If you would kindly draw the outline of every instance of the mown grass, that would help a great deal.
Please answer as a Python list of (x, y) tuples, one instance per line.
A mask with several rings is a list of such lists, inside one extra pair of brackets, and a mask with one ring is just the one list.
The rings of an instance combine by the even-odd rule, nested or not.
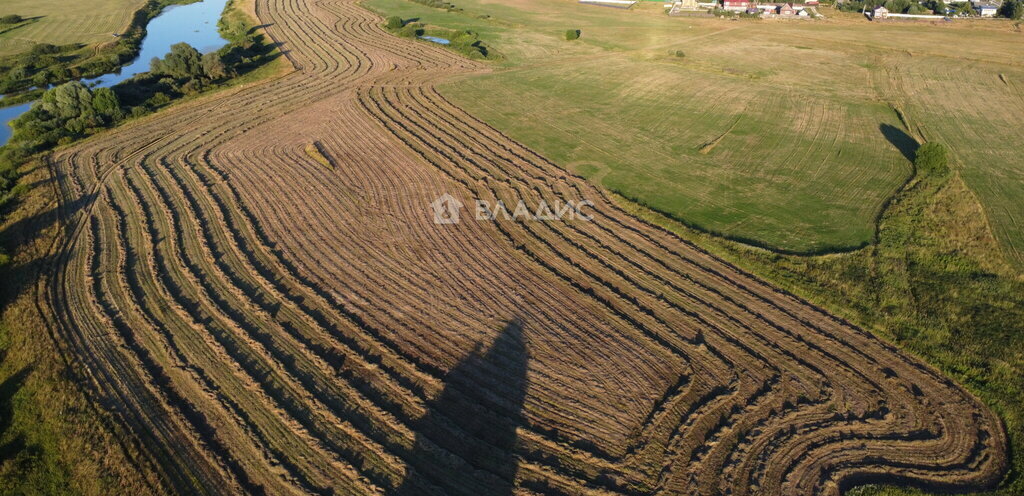
[(117, 40), (111, 35), (121, 32), (130, 22), (135, 12), (145, 5), (147, 0), (95, 0), (81, 1), (49, 0), (4, 0), (0, 5), (0, 15), (17, 14), (30, 21), (23, 26), (0, 33), (0, 56), (23, 52), (38, 43), (48, 43), (58, 45), (78, 43), (90, 45)]
[(55, 206), (47, 169), (35, 160), (23, 167), (23, 191), (0, 222), (0, 248), (13, 255), (0, 269), (0, 420), (0, 494), (50, 495), (59, 494), (123, 494), (127, 491), (148, 494), (156, 487), (151, 474), (139, 472), (131, 460), (138, 454), (133, 446), (120, 444), (118, 428), (89, 401), (80, 383), (63, 361), (35, 304), (34, 284), (46, 263), (49, 245), (58, 233), (53, 210)]
[[(661, 215), (622, 199), (621, 204), (635, 215), (669, 229), (752, 272), (825, 307), (928, 361), (969, 389), (1000, 415), (1006, 424), (1013, 453), (1024, 453), (1024, 278), (1001, 256), (999, 246), (988, 227), (978, 201), (957, 173), (916, 178), (895, 197), (881, 218), (878, 244), (851, 253), (813, 257), (781, 255), (694, 231)], [(1011, 458), (1012, 470), (1002, 488), (990, 494), (1015, 495), (1024, 493), (1024, 461), (1018, 456)], [(907, 489), (869, 487), (856, 490), (857, 495), (927, 494)]]
[[(1014, 219), (1024, 218), (1024, 203), (1012, 201), (1012, 193), (1024, 190), (1024, 159), (1011, 153), (1013, 122), (1019, 123), (1020, 92), (996, 76), (1024, 81), (1013, 61), (1019, 40), (1008, 24), (984, 23), (938, 27), (927, 24), (876, 25), (855, 16), (832, 15), (824, 22), (729, 22), (716, 19), (686, 19), (665, 17), (657, 4), (626, 11), (561, 2), (464, 0), (454, 3), (461, 11), (436, 10), (405, 0), (367, 0), (366, 4), (380, 12), (456, 29), (472, 29), (505, 57), (493, 74), (464, 78), (442, 88), (446, 96), (484, 120), (559, 163), (612, 190), (702, 230), (785, 252), (818, 253), (856, 249), (873, 241), (876, 219), (884, 203), (908, 177), (903, 136), (887, 133), (902, 124), (892, 108), (901, 108), (920, 131), (951, 144), (972, 187), (976, 187), (1002, 243), (1012, 253), (1024, 238)], [(947, 81), (952, 66), (958, 74), (983, 69), (974, 77)], [(579, 41), (566, 42), (563, 34), (569, 28), (583, 31)], [(707, 154), (702, 147), (719, 137), (723, 138)], [(998, 156), (978, 152), (996, 148)], [(933, 91), (941, 83), (949, 90)]]
[[(644, 12), (602, 10), (567, 3), (521, 0), (499, 4), (471, 0), (456, 3), (464, 12), (433, 11), (402, 0), (368, 0), (376, 9), (455, 28), (472, 28), (506, 56), (497, 73), (465, 78), (444, 88), (445, 94), (477, 116), (563, 165), (620, 194), (620, 204), (633, 214), (667, 228), (738, 265), (836, 313), (932, 363), (976, 394), (1005, 420), (1014, 455), (1024, 452), (1024, 282), (1012, 243), (1024, 238), (1011, 219), (1021, 218), (1024, 160), (1010, 152), (1019, 123), (1019, 88), (1005, 82), (1022, 78), (1013, 62), (1016, 37), (993, 24), (964, 24), (947, 28), (907, 24), (877, 28), (852, 15), (827, 23), (741, 23), (675, 19), (670, 33), (662, 19), (643, 18)], [(909, 159), (921, 138), (947, 142), (954, 172), (914, 178)], [(990, 494), (1024, 495), (1024, 461), (1016, 455), (1004, 485)], [(804, 250), (864, 244), (861, 248), (816, 257), (779, 253), (778, 248)], [(862, 496), (928, 494), (914, 489), (863, 486), (852, 493)], [(831, 116), (795, 134), (789, 131), (800, 118), (823, 110)], [(571, 45), (559, 39), (569, 21), (585, 34)], [(943, 96), (974, 81), (974, 92), (958, 91), (955, 102)], [(814, 133), (822, 127), (839, 125), (826, 141)], [(817, 147), (833, 150), (825, 160), (811, 152)], [(766, 95), (760, 101), (735, 97), (744, 93)], [(705, 162), (698, 155), (713, 141)], [(685, 50), (685, 59), (671, 56), (676, 49)]]
[[(47, 265), (50, 245), (59, 234), (55, 215), (56, 201), (46, 166), (37, 157), (23, 165), (19, 171), (18, 184), (0, 205), (0, 494), (72, 494), (95, 495), (122, 494), (151, 494), (162, 490), (154, 470), (147, 466), (137, 447), (123, 442), (130, 436), (119, 431), (121, 427), (87, 397), (84, 379), (65, 363), (49, 332), (35, 300), (35, 287)], [(267, 62), (204, 93), (173, 102), (179, 104), (216, 93), (282, 74), (290, 68), (276, 49), (267, 55)], [(227, 22), (248, 31), (255, 25), (249, 14), (250, 0), (232, 0), (223, 17)]]

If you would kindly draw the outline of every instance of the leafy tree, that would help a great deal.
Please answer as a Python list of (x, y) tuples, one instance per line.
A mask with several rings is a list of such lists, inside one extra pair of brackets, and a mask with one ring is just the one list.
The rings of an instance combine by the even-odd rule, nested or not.
[(403, 27), (404, 23), (401, 17), (396, 16), (392, 16), (387, 19), (386, 24), (387, 29), (392, 30), (397, 30)]
[(157, 74), (162, 74), (181, 79), (195, 77), (204, 75), (201, 58), (201, 54), (194, 48), (186, 43), (179, 43), (171, 46), (171, 52), (165, 55), (164, 59), (153, 58), (150, 64), (150, 72)]
[(110, 89), (98, 89), (95, 93), (80, 82), (74, 81), (56, 87), (45, 92), (37, 104), (11, 124), (15, 131), (11, 141), (31, 148), (40, 149), (84, 135), (92, 129), (110, 125), (124, 117), (116, 94)]
[(417, 23), (409, 23), (399, 30), (398, 35), (405, 37), (414, 38), (421, 35), (423, 31), (421, 25)]
[(33, 55), (38, 55), (57, 54), (61, 52), (61, 48), (55, 45), (46, 43), (40, 43), (33, 46), (29, 53)]
[(579, 38), (581, 34), (581, 31), (576, 29), (571, 29), (566, 31), (565, 36), (566, 40), (570, 41), (575, 40)]
[(211, 52), (203, 55), (201, 58), (201, 64), (204, 75), (211, 79), (220, 79), (229, 76), (231, 72), (219, 53), (215, 52)]
[(955, 14), (963, 16), (975, 16), (979, 14), (977, 12), (969, 2), (962, 2), (956, 9)]
[(10, 14), (12, 15), (6, 15), (0, 18), (0, 24), (6, 24), (8, 25), (13, 24), (17, 24), (23, 21), (22, 17), (18, 15)]
[(92, 99), (92, 105), (97, 114), (107, 118), (111, 121), (118, 121), (124, 118), (124, 114), (119, 99), (112, 89), (108, 88), (99, 88), (93, 92)]
[(915, 5), (911, 5), (907, 11), (908, 14), (922, 15), (930, 13), (929, 9), (928, 9), (918, 4), (913, 4)]
[(915, 154), (914, 164), (919, 173), (928, 174), (943, 175), (948, 172), (948, 153), (946, 147), (942, 144), (938, 142), (927, 142), (919, 147)]
[(18, 81), (27, 77), (29, 73), (28, 66), (24, 65), (19, 65), (12, 68), (8, 73), (7, 78), (12, 81)]
[(924, 6), (932, 11), (936, 14), (941, 15), (946, 15), (948, 8), (946, 4), (943, 0), (930, 0), (925, 2), (924, 1)]
[(1015, 20), (1021, 18), (1024, 13), (1024, 3), (1020, 0), (1005, 0), (997, 12), (999, 16)]
[(885, 2), (886, 9), (893, 13), (904, 13), (910, 8), (911, 4), (909, 0), (889, 0)]

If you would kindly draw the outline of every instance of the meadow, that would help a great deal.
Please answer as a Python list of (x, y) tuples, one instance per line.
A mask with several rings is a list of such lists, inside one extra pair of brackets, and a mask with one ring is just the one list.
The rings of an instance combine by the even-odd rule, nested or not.
[(12, 55), (26, 51), (36, 43), (46, 43), (58, 45), (75, 43), (88, 44), (102, 43), (117, 40), (112, 35), (120, 32), (127, 27), (134, 13), (145, 4), (147, 0), (88, 0), (69, 2), (61, 0), (5, 0), (0, 7), (0, 15), (16, 14), (31, 20), (22, 26), (0, 33), (0, 56)]
[[(651, 4), (636, 12), (594, 8), (575, 16), (568, 2), (503, 3), (444, 13), (404, 2), (388, 4), (425, 25), (475, 30), (489, 48), (487, 61), (474, 61), (431, 43), (400, 37), (352, 0), (260, 0), (250, 11), (294, 69), (200, 96), (62, 147), (25, 167), (24, 193), (0, 226), (0, 242), (14, 258), (5, 266), (0, 350), (0, 492), (180, 494), (786, 494), (838, 496), (854, 485), (881, 481), (960, 490), (991, 488), (1021, 462), (1008, 454), (1020, 448), (1019, 334), (1008, 322), (1019, 313), (1020, 280), (991, 254), (997, 245), (959, 170), (908, 165), (922, 134), (929, 132), (903, 102), (872, 95), (838, 68), (815, 95), (795, 68), (781, 77), (766, 58), (733, 63), (715, 43), (757, 25), (713, 20), (693, 21), (689, 41), (709, 51), (680, 47), (679, 25)], [(439, 227), (427, 207), (443, 194), (530, 207), (591, 200), (592, 222), (467, 222)], [(857, 233), (879, 242), (851, 253), (818, 257), (782, 255), (691, 229), (640, 205), (644, 203), (688, 222), (686, 207), (722, 224), (721, 233), (765, 245), (748, 230), (810, 252), (859, 245)], [(832, 60), (801, 41), (791, 57), (809, 75)], [(548, 127), (529, 131), (541, 155), (509, 136), (524, 114)], [(661, 157), (669, 166), (622, 161), (621, 157)], [(575, 161), (553, 163), (558, 149), (572, 149)], [(513, 90), (485, 88), (506, 75)], [(864, 64), (865, 83), (883, 59)], [(802, 143), (793, 157), (781, 139)], [(582, 29), (581, 41), (564, 40), (571, 29)], [(638, 201), (616, 198), (595, 181)], [(972, 389), (950, 381), (922, 357)], [(599, 28), (624, 34), (591, 38)], [(847, 210), (847, 227), (830, 210)], [(510, 121), (492, 127), (478, 118)], [(562, 164), (591, 179), (565, 174)]]
[[(1024, 76), (1017, 53), (1023, 36), (1007, 21), (948, 24), (873, 24), (855, 15), (826, 10), (827, 21), (801, 22), (675, 18), (664, 16), (659, 3), (623, 10), (581, 5), (569, 1), (456, 2), (461, 11), (447, 12), (402, 0), (370, 0), (365, 4), (379, 11), (449, 27), (472, 29), (505, 57), (491, 74), (464, 78), (441, 88), (445, 95), (485, 121), (569, 169), (613, 191), (700, 230), (783, 252), (822, 253), (860, 248), (874, 240), (876, 221), (885, 202), (912, 174), (909, 152), (915, 141), (941, 140), (953, 148), (955, 162), (979, 197), (1008, 258), (1021, 265), (1024, 238), (1019, 225), (1024, 206), (1013, 199), (1024, 187), (1024, 160), (1014, 153), (1015, 121), (1023, 110), (1019, 82)], [(562, 34), (569, 28), (582, 30), (582, 38), (568, 43)]]
[[(1019, 34), (1009, 22), (875, 25), (838, 12), (832, 21), (791, 23), (664, 18), (650, 8), (637, 12), (546, 2), (537, 16), (507, 6), (461, 1), (462, 12), (441, 12), (401, 0), (369, 0), (380, 11), (476, 31), (506, 57), (490, 74), (471, 76), (443, 87), (446, 96), (552, 159), (617, 192), (623, 208), (862, 326), (933, 364), (978, 395), (1003, 418), (1015, 453), (1024, 447), (1021, 335), (1021, 201), (1023, 160), (1018, 152), (1021, 103)], [(732, 188), (748, 177), (756, 213), (729, 227), (730, 218), (683, 207), (708, 188)], [(910, 159), (919, 141), (941, 140), (951, 148), (951, 175), (915, 176)], [(767, 101), (744, 109), (738, 123), (726, 118), (739, 95), (724, 91), (705, 95), (706, 112), (695, 114), (696, 95), (710, 87), (737, 87), (742, 76), (748, 92), (763, 95)], [(636, 158), (663, 157), (676, 151), (672, 178), (650, 179), (651, 164)], [(1021, 494), (1022, 460), (1014, 456), (1010, 476), (994, 494)], [(812, 257), (781, 253), (776, 250), (814, 251), (823, 246), (865, 244), (861, 249)], [(851, 492), (858, 495), (926, 494), (917, 490), (867, 486)], [(723, 209), (743, 206), (750, 199), (722, 194), (706, 203)], [(570, 43), (560, 36), (567, 27), (582, 29), (582, 38)], [(825, 168), (814, 154), (818, 148), (835, 151)], [(676, 44), (666, 42), (665, 25), (677, 25)], [(750, 131), (765, 137), (756, 146), (742, 140)], [(834, 212), (809, 210), (808, 198)], [(691, 137), (697, 128), (713, 139), (705, 142)], [(779, 94), (793, 95), (787, 106), (776, 105)], [(798, 134), (793, 123), (817, 119)], [(764, 124), (760, 131), (743, 128), (756, 120)], [(772, 141), (788, 133), (790, 142)], [(750, 245), (771, 245), (775, 252)], [(723, 129), (716, 137), (710, 123)], [(690, 143), (672, 150), (673, 142)], [(859, 155), (847, 152), (860, 144)], [(807, 113), (793, 118), (798, 107)]]

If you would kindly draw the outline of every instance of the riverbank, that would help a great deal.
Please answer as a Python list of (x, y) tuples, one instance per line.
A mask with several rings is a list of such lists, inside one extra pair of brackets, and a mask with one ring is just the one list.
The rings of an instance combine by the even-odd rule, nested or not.
[(169, 6), (193, 3), (197, 0), (150, 0), (132, 15), (132, 20), (122, 33), (112, 33), (112, 41), (96, 45), (39, 43), (24, 52), (0, 58), (0, 73), (9, 74), (0, 84), (0, 94), (10, 95), (36, 88), (43, 88), (75, 80), (93, 78), (116, 71), (121, 67), (137, 58), (143, 41), (147, 36), (147, 26)]
[[(133, 437), (119, 426), (101, 406), (92, 402), (83, 388), (83, 379), (73, 372), (75, 364), (65, 361), (57, 342), (51, 338), (44, 319), (35, 303), (35, 284), (47, 264), (46, 253), (60, 231), (56, 214), (52, 179), (45, 165), (35, 158), (18, 169), (20, 191), (14, 202), (0, 210), (0, 385), (0, 494), (164, 494), (168, 492), (157, 461), (144, 457), (138, 447), (125, 441)], [(275, 59), (210, 91), (171, 103), (177, 106), (205, 98), (279, 75), (287, 70), (287, 64)], [(238, 8), (229, 8), (222, 17), (245, 20), (251, 29), (258, 24), (249, 16), (252, 0), (234, 1)], [(253, 34), (263, 34), (262, 30), (254, 29)]]

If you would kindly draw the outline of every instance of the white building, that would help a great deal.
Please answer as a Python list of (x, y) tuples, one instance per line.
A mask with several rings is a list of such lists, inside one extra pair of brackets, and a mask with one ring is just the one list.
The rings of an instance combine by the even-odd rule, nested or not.
[(994, 17), (998, 10), (998, 6), (994, 5), (975, 4), (974, 9), (983, 17)]

